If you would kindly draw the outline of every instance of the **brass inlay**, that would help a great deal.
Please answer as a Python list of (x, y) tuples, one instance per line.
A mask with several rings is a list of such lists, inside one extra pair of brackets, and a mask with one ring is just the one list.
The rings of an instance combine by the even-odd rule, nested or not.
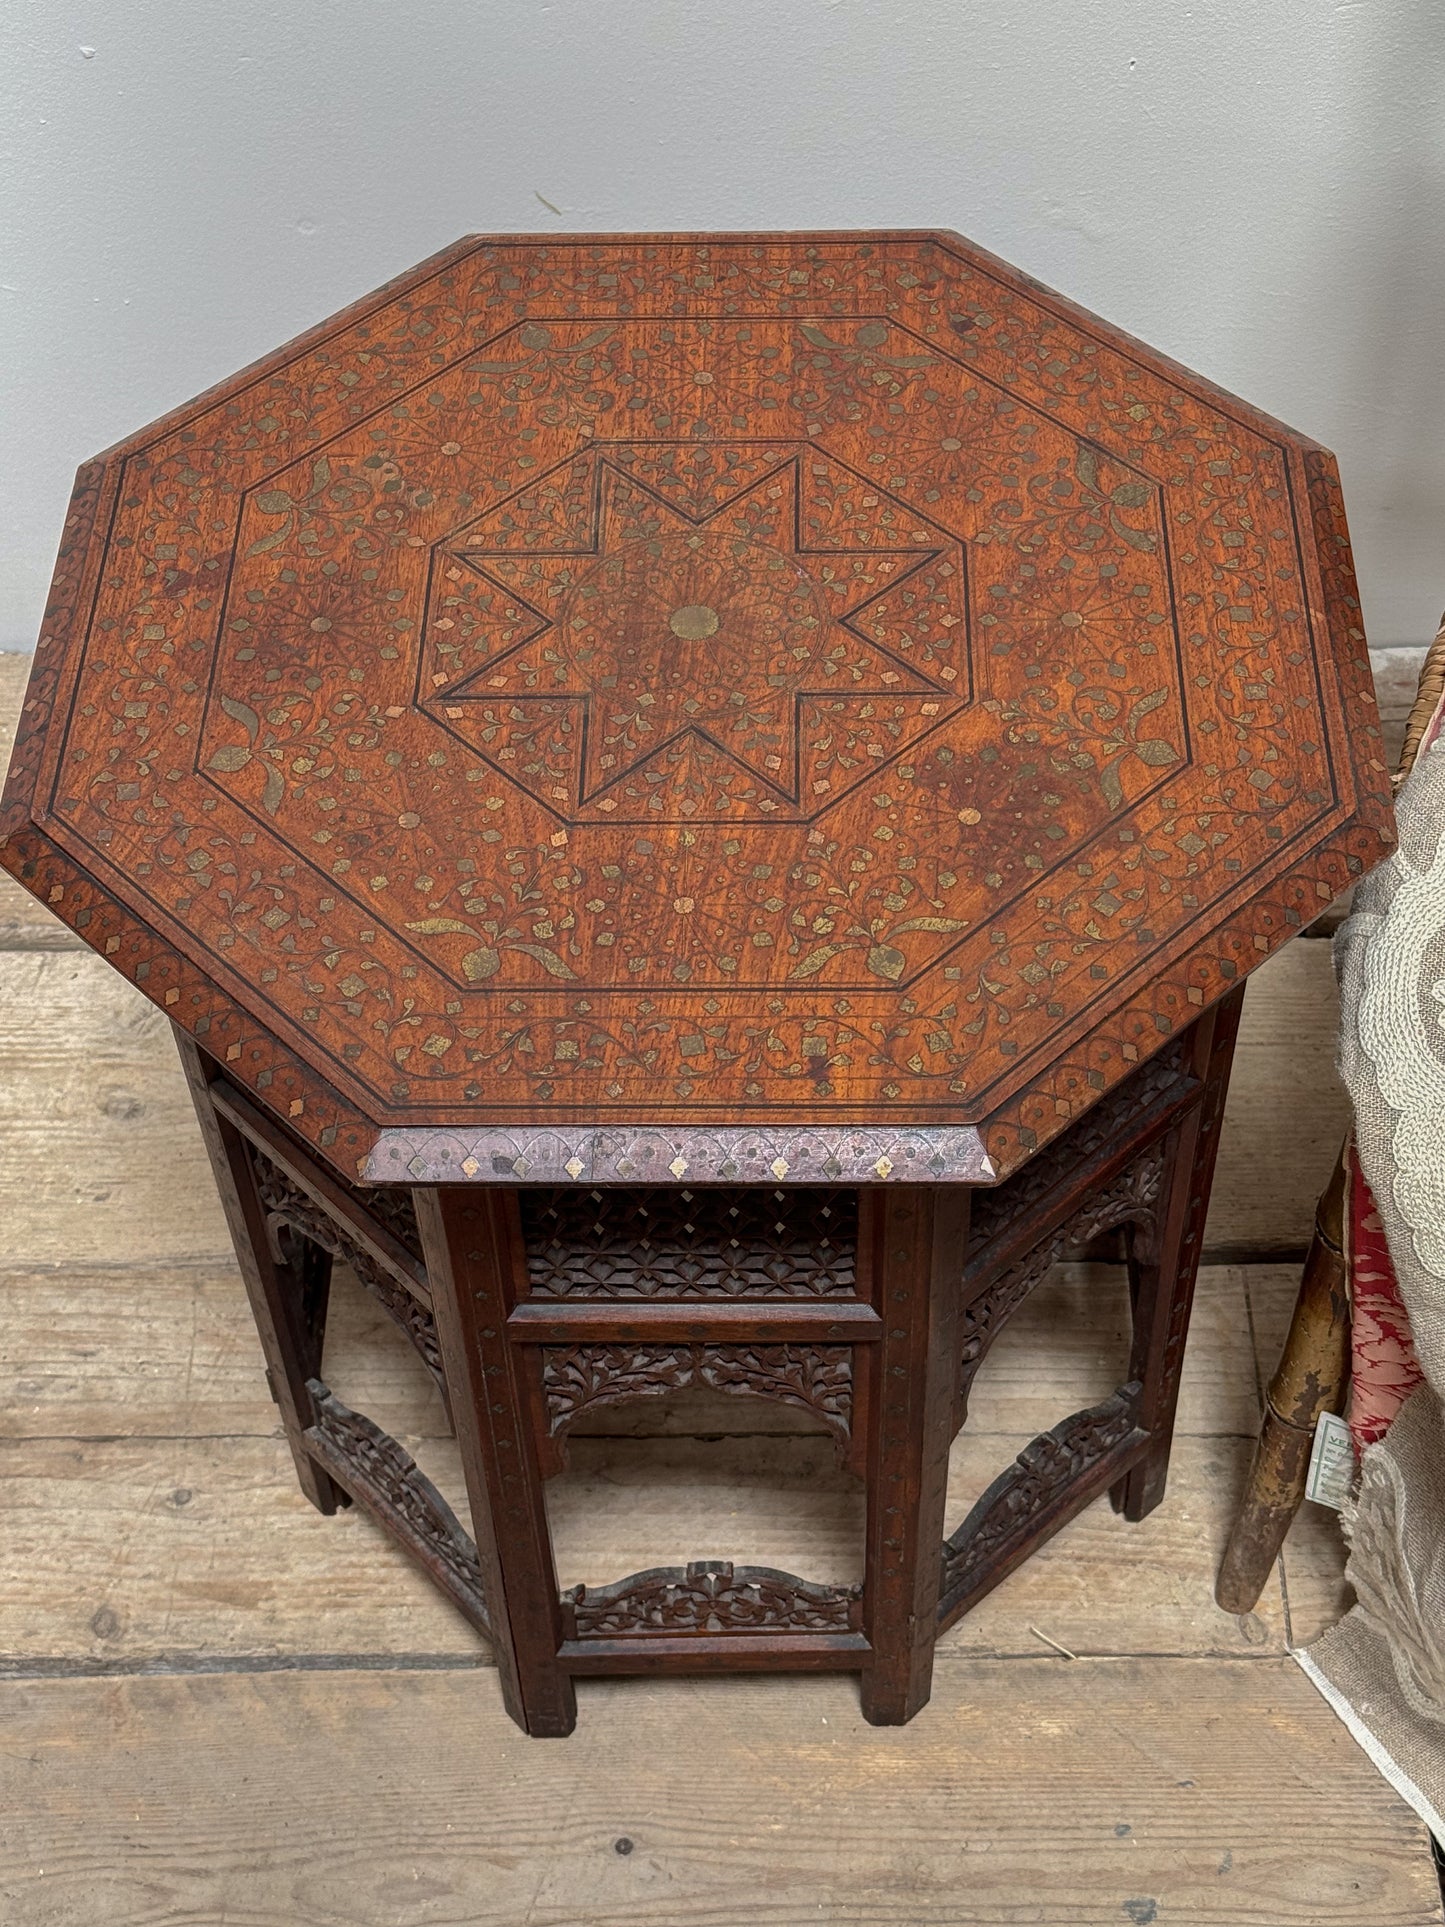
[(677, 637), (687, 640), (699, 640), (708, 638), (716, 633), (720, 625), (720, 616), (714, 608), (704, 604), (679, 606), (672, 614), (669, 620), (669, 627)]

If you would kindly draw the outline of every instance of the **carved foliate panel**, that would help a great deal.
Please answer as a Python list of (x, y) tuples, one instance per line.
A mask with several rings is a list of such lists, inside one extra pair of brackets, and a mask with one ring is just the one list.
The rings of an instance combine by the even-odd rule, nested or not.
[(470, 239), (89, 465), (79, 478), (0, 822), (0, 859), (348, 1178), (393, 1129), (427, 1169), (424, 1134), (477, 1124), (682, 1127), (974, 1126), (1005, 1176), (1230, 988), (1388, 847), (1388, 795), (1333, 463), (1325, 453), (948, 234)]
[(730, 1562), (694, 1562), (683, 1568), (656, 1568), (603, 1587), (578, 1586), (563, 1594), (564, 1636), (578, 1640), (694, 1634), (858, 1633), (861, 1629), (862, 1588), (818, 1585), (766, 1567), (734, 1567)]
[(628, 1191), (537, 1188), (519, 1192), (529, 1286), (534, 1297), (852, 1297), (858, 1286), (856, 1190), (821, 1188), (812, 1190), (650, 1189)]
[(371, 1508), (481, 1630), (488, 1631), (482, 1575), (475, 1545), (433, 1483), (422, 1473), (398, 1441), (337, 1399), (319, 1379), (308, 1383), (315, 1418), (306, 1435), (307, 1443), (348, 1489)]
[(961, 1346), (955, 1422), (964, 1422), (971, 1385), (991, 1345), (1003, 1326), (1065, 1253), (1122, 1224), (1133, 1224), (1146, 1234), (1153, 1233), (1161, 1206), (1166, 1157), (1164, 1144), (1156, 1141), (1108, 1184), (1093, 1192), (1064, 1222), (1044, 1237), (1023, 1258), (991, 1280), (963, 1305), (960, 1318)]
[(1006, 1557), (1013, 1543), (1031, 1532), (1052, 1504), (1140, 1432), (1137, 1414), (1141, 1385), (1131, 1382), (1102, 1403), (1068, 1418), (1024, 1448), (1015, 1462), (987, 1489), (943, 1547), (940, 1617), (997, 1562)]
[(850, 1436), (853, 1391), (852, 1348), (846, 1345), (708, 1344), (657, 1346), (582, 1344), (541, 1348), (543, 1390), (549, 1435), (560, 1435), (586, 1413), (632, 1397), (657, 1395), (699, 1385), (735, 1395), (752, 1395), (800, 1407), (813, 1413), (842, 1441)]
[[(345, 1264), (414, 1346), (445, 1396), (445, 1378), (433, 1315), (390, 1269), (383, 1265), (289, 1175), (255, 1146), (249, 1147), (259, 1193), (271, 1227), (286, 1226)], [(411, 1229), (415, 1237), (415, 1217), (411, 1217)], [(392, 1209), (391, 1218), (401, 1216)]]

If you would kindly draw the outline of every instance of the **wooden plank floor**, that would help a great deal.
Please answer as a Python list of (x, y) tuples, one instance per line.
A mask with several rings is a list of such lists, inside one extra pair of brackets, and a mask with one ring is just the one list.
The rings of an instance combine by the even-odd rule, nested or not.
[[(583, 1682), (579, 1733), (566, 1744), (526, 1742), (502, 1716), (483, 1644), (358, 1511), (324, 1521), (300, 1498), (263, 1384), (245, 1304), (163, 1020), (25, 897), (0, 883), (0, 1585), (0, 1920), (8, 1927), (106, 1927), (166, 1921), (272, 1927), (490, 1922), (555, 1927), (907, 1922), (1397, 1927), (1445, 1920), (1423, 1831), (1285, 1655), (1340, 1611), (1342, 1554), (1334, 1516), (1307, 1507), (1256, 1612), (1239, 1621), (1213, 1607), (1212, 1576), (1298, 1276), (1279, 1255), (1301, 1246), (1344, 1113), (1330, 1074), (1332, 993), (1327, 945), (1303, 941), (1266, 968), (1251, 991), (1166, 1504), (1140, 1527), (1095, 1506), (961, 1623), (941, 1648), (933, 1704), (901, 1732), (867, 1728), (850, 1679)], [(739, 1436), (737, 1406), (677, 1403), (624, 1432), (579, 1439), (551, 1498), (564, 1581), (599, 1580), (673, 1558), (735, 1555), (833, 1579), (857, 1571), (859, 1495), (823, 1440), (758, 1407), (770, 1434)], [(951, 1469), (950, 1524), (1031, 1435), (1118, 1383), (1127, 1315), (1118, 1268), (1081, 1264), (1058, 1270), (990, 1356)], [(343, 1274), (325, 1370), (338, 1391), (402, 1438), (456, 1502), (460, 1480), (435, 1393), (415, 1358)], [(0, 656), (0, 720), (14, 713), (25, 663)]]
[(476, 1675), (410, 1670), (30, 1682), (10, 1686), (2, 1735), (7, 1817), (0, 1821), (0, 1889), (7, 1923), (244, 1923), (244, 1927), (336, 1927), (336, 1923), (496, 1923), (496, 1927), (842, 1927), (1005, 1927), (1136, 1927), (1250, 1922), (1256, 1927), (1397, 1927), (1437, 1918), (1428, 1858), (1412, 1821), (1394, 1798), (1368, 1801), (1334, 1716), (1278, 1662), (1040, 1661), (948, 1663), (931, 1707), (906, 1729), (867, 1728), (846, 1680), (585, 1683), (577, 1735), (562, 1745), (523, 1740)]

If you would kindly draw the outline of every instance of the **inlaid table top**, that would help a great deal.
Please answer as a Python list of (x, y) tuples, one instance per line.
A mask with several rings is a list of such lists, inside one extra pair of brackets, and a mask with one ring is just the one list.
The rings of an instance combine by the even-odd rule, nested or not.
[(1303, 926), (1389, 847), (1388, 790), (1334, 460), (1326, 452), (949, 234), (467, 239), (80, 470), (7, 791), (0, 858), (350, 1180), (1003, 1177)]

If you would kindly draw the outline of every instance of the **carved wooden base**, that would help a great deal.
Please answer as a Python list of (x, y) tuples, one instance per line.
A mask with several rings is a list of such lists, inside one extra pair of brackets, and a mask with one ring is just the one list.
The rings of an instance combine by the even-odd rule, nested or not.
[[(192, 1044), (182, 1044), (304, 1490), (325, 1511), (350, 1498), (367, 1507), (494, 1646), (509, 1711), (532, 1734), (567, 1733), (576, 1717), (571, 1677), (594, 1672), (849, 1669), (861, 1672), (865, 1715), (880, 1723), (906, 1720), (928, 1699), (934, 1639), (1073, 1514), (1107, 1488), (1128, 1517), (1142, 1516), (1162, 1495), (1183, 1345), (1238, 1008), (1237, 994), (1106, 1099), (1002, 1188), (885, 1184), (859, 1189), (609, 1189), (476, 1185), (407, 1190), (341, 1186), (284, 1127), (254, 1108)], [(868, 1483), (865, 1583), (830, 1587), (763, 1567), (704, 1562), (558, 1591), (542, 1487), (564, 1461), (566, 1435), (600, 1407), (692, 1386), (781, 1401), (809, 1412)], [(1127, 1238), (1135, 1328), (1129, 1383), (1030, 1442), (946, 1539), (942, 1514), (949, 1442), (966, 1417), (969, 1389), (998, 1333), (1060, 1256), (1119, 1226)], [(474, 1537), (397, 1443), (330, 1394), (320, 1368), (331, 1260), (345, 1262), (414, 1346), (447, 1396), (466, 1472)]]

